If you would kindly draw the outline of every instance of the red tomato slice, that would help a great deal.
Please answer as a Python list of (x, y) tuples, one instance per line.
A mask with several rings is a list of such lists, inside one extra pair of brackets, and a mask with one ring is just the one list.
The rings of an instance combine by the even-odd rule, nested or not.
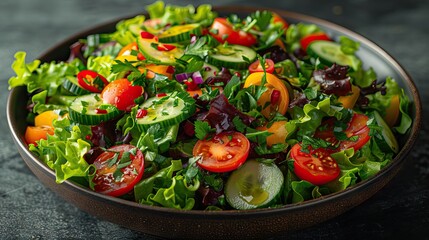
[[(262, 65), (261, 65), (259, 60), (254, 61), (249, 67), (249, 72), (251, 73), (260, 72), (264, 72)], [(265, 59), (265, 71), (269, 73), (273, 73), (275, 69), (274, 66), (274, 62), (270, 59)]]
[(324, 139), (326, 141), (330, 142), (334, 145), (337, 145), (339, 143), (338, 151), (344, 150), (353, 147), (356, 151), (363, 147), (370, 139), (369, 133), (370, 129), (367, 125), (368, 117), (362, 114), (355, 113), (352, 118), (348, 125), (347, 129), (344, 131), (347, 137), (350, 138), (355, 136), (357, 139), (339, 141), (335, 136), (333, 131), (335, 119), (332, 118), (322, 123), (322, 130), (317, 130), (314, 136), (318, 138)]
[(255, 44), (256, 44), (257, 40), (255, 36), (249, 33), (239, 30), (234, 30), (232, 24), (228, 22), (226, 18), (216, 18), (210, 28), (210, 34), (221, 43), (227, 42), (230, 44), (237, 44), (247, 46), (251, 46)]
[(124, 78), (125, 79), (118, 79), (113, 81), (106, 86), (101, 93), (101, 97), (104, 103), (111, 104), (115, 106), (120, 110), (125, 111), (130, 111), (133, 106), (135, 106), (134, 100), (142, 95), (144, 90), (141, 86), (132, 86), (131, 82)]
[[(98, 156), (93, 164), (96, 169), (95, 175), (92, 181), (95, 183), (94, 190), (100, 193), (112, 196), (121, 196), (133, 190), (134, 185), (140, 181), (144, 172), (144, 157), (142, 152), (134, 146), (125, 144), (112, 147)], [(129, 153), (129, 158), (125, 157), (122, 159), (125, 153)], [(133, 150), (135, 154), (131, 153)]]
[(315, 185), (322, 185), (330, 182), (334, 180), (338, 177), (340, 173), (340, 169), (338, 165), (334, 159), (330, 156), (331, 152), (326, 149), (321, 148), (314, 150), (310, 149), (308, 154), (301, 151), (301, 145), (298, 143), (293, 146), (291, 150), (290, 155), (294, 160), (294, 171), (297, 176), (301, 179), (309, 182)]
[(316, 33), (308, 35), (302, 38), (300, 41), (302, 49), (306, 50), (308, 46), (309, 46), (311, 42), (318, 40), (325, 40), (330, 41), (331, 39), (327, 34), (319, 32), (320, 33)]
[(199, 140), (193, 148), (193, 156), (201, 156), (201, 159), (196, 162), (201, 168), (213, 172), (228, 172), (236, 169), (245, 162), (249, 154), (250, 144), (249, 140), (242, 134), (238, 132), (224, 132), (226, 133), (221, 133), (208, 140)]
[[(106, 78), (94, 71), (88, 70), (84, 70), (80, 72), (77, 75), (78, 84), (83, 88), (89, 91), (96, 93), (100, 93), (104, 87), (105, 86), (109, 84), (109, 83)], [(100, 81), (96, 81), (97, 78), (101, 80), (101, 83)]]

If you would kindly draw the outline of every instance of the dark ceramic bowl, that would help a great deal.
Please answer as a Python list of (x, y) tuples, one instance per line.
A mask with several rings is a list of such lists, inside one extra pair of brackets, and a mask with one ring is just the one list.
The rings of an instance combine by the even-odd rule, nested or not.
[[(329, 22), (319, 19), (295, 13), (275, 10), (291, 23), (298, 22), (315, 23), (334, 36), (345, 35), (362, 43), (358, 54), (365, 62), (365, 68), (372, 66), (382, 80), (385, 76), (391, 76), (399, 82), (412, 102), (411, 111), (413, 122), (411, 129), (406, 135), (400, 139), (401, 150), (392, 163), (383, 169), (375, 176), (343, 191), (302, 203), (289, 205), (273, 209), (261, 209), (241, 211), (234, 210), (222, 211), (183, 211), (167, 208), (147, 206), (124, 200), (99, 194), (68, 181), (58, 185), (55, 181), (55, 173), (28, 150), (23, 138), (26, 126), (26, 89), (22, 87), (15, 88), (10, 93), (7, 105), (7, 119), (15, 142), (22, 157), (28, 166), (40, 181), (66, 200), (84, 211), (101, 218), (134, 230), (157, 236), (169, 238), (186, 238), (211, 239), (232, 238), (241, 239), (269, 237), (304, 228), (327, 220), (343, 213), (368, 199), (389, 182), (401, 168), (417, 137), (421, 120), (421, 105), (418, 92), (415, 85), (408, 74), (389, 54), (372, 42), (356, 33)], [(46, 63), (53, 60), (66, 60), (69, 54), (69, 46), (78, 39), (90, 34), (114, 31), (116, 20), (82, 32), (53, 47), (39, 58)], [(222, 15), (233, 13), (244, 14), (257, 9), (242, 7), (219, 7), (214, 9)]]

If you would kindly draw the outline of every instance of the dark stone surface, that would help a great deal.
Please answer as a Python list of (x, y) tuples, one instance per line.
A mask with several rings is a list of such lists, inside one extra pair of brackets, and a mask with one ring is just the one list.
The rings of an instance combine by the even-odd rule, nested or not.
[[(420, 91), (424, 112), (423, 124), (420, 137), (403, 168), (392, 182), (365, 203), (334, 219), (299, 232), (282, 236), (291, 239), (378, 239), (429, 238), (429, 206), (429, 140), (428, 133), (429, 123), (424, 120), (428, 117), (429, 91), (429, 56), (429, 1), (408, 0), (392, 1), (351, 0), (345, 1), (310, 0), (290, 1), (245, 1), (219, 0), (211, 4), (222, 5), (232, 4), (270, 7), (299, 12), (328, 20), (354, 30), (380, 45), (395, 58), (410, 74)], [(85, 239), (156, 239), (105, 221), (101, 221), (83, 212), (69, 204), (43, 186), (25, 165), (18, 154), (9, 132), (5, 115), (5, 104), (0, 104), (0, 123), (0, 239), (62, 239), (66, 238)], [(13, 54), (17, 51), (26, 51), (28, 60), (34, 59), (49, 47), (72, 34), (97, 24), (123, 16), (140, 13), (150, 1), (116, 0), (95, 1), (81, 0), (60, 1), (54, 0), (1, 0), (0, 8), (0, 102), (5, 103), (8, 95), (7, 80), (13, 73), (10, 66), (13, 61)], [(210, 1), (175, 1), (176, 4), (197, 4)]]

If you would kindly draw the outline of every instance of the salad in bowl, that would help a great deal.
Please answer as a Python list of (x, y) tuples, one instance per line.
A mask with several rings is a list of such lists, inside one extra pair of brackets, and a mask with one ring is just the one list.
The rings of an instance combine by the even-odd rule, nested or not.
[(27, 122), (25, 137), (29, 150), (55, 172), (57, 184), (68, 180), (99, 193), (147, 205), (189, 210), (245, 210), (259, 208), (274, 208), (318, 198), (344, 190), (375, 175), (392, 161), (400, 149), (397, 139), (411, 128), (412, 120), (409, 113), (410, 100), (393, 78), (378, 79), (376, 72), (357, 55), (361, 44), (345, 36), (334, 37), (316, 25), (304, 23), (290, 23), (275, 13), (267, 10), (253, 12), (246, 16), (236, 15), (221, 16), (208, 5), (202, 5), (197, 8), (166, 5), (160, 1), (146, 7), (149, 17), (141, 15), (118, 22), (115, 32), (89, 35), (70, 46), (69, 60), (42, 63), (38, 60), (26, 63), (25, 52), (17, 52), (12, 67), (17, 74), (9, 80), (10, 88), (25, 85), (29, 96)]

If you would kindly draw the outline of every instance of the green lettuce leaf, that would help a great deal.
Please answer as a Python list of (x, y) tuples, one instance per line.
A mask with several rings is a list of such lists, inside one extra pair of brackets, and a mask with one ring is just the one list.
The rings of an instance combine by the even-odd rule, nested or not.
[(29, 149), (45, 162), (49, 167), (55, 171), (57, 183), (61, 183), (66, 180), (73, 177), (79, 177), (86, 178), (89, 170), (90, 166), (85, 160), (83, 156), (91, 147), (90, 143), (84, 140), (86, 136), (91, 134), (91, 130), (89, 126), (77, 125), (71, 125), (70, 121), (67, 117), (61, 120), (54, 121), (54, 126), (55, 128), (54, 135), (50, 136), (45, 140), (43, 139), (38, 142), (37, 146), (30, 144)]
[(410, 102), (407, 95), (406, 96), (403, 89), (401, 89), (400, 101), (400, 105), (399, 107), (401, 115), (400, 118), (399, 125), (393, 128), (400, 134), (405, 134), (411, 126), (412, 122), (412, 120), (409, 114), (409, 108)]
[(101, 75), (105, 77), (109, 82), (119, 78), (121, 73), (112, 73), (111, 70), (112, 65), (116, 64), (114, 57), (110, 56), (111, 55), (107, 55), (105, 56), (100, 56), (94, 57), (96, 56), (91, 56), (88, 58), (87, 67), (88, 69), (96, 72)]
[(339, 40), (341, 46), (341, 50), (344, 54), (351, 55), (355, 54), (355, 52), (359, 49), (360, 45), (360, 43), (353, 40), (345, 36), (341, 36), (340, 35)]
[(291, 182), (292, 196), (292, 203), (296, 203), (301, 202), (308, 200), (313, 199), (313, 193), (314, 189), (316, 186), (306, 181), (300, 180), (302, 181), (295, 181)]
[(211, 5), (207, 4), (202, 4), (196, 9), (193, 5), (181, 6), (171, 5), (169, 4), (165, 5), (161, 0), (147, 6), (146, 10), (147, 10), (151, 19), (161, 18), (161, 25), (171, 24), (173, 25), (195, 23), (199, 23), (203, 26), (209, 26), (217, 15), (216, 13), (212, 11)]
[(369, 99), (369, 103), (368, 107), (377, 110), (383, 118), (386, 114), (386, 110), (389, 106), (392, 97), (401, 93), (401, 89), (394, 79), (388, 77), (387, 76), (385, 85), (386, 89), (386, 94), (384, 95), (379, 91), (374, 94), (370, 94), (365, 96)]
[(27, 64), (25, 61), (26, 53), (24, 52), (18, 52), (14, 54), (15, 60), (12, 65), (12, 68), (16, 74), (16, 76), (10, 78), (9, 81), (9, 89), (22, 85), (27, 85), (27, 83), (33, 72), (38, 68), (40, 64), (40, 60), (35, 60), (32, 62)]
[(286, 31), (286, 43), (289, 48), (288, 50), (291, 52), (301, 47), (300, 43), (300, 39), (305, 36), (311, 34), (319, 32), (323, 32), (322, 31), (317, 25), (311, 24), (307, 24), (300, 23), (296, 24), (290, 24)]
[(61, 112), (67, 112), (68, 108), (76, 97), (75, 96), (61, 95), (56, 95), (48, 98), (48, 94), (47, 90), (44, 90), (32, 96), (32, 102), (34, 103), (33, 112), (39, 114), (46, 111), (51, 110), (58, 110)]
[(410, 103), (408, 98), (405, 94), (403, 89), (399, 86), (395, 80), (387, 76), (385, 85), (386, 89), (386, 94), (382, 96), (381, 92), (376, 92), (375, 94), (365, 95), (369, 100), (369, 108), (377, 110), (383, 118), (386, 114), (386, 110), (389, 106), (391, 102), (392, 97), (399, 94), (400, 100), (400, 113), (399, 125), (392, 128), (401, 134), (404, 134), (411, 126), (412, 120), (408, 113), (408, 108)]
[(116, 26), (116, 31), (112, 34), (111, 38), (116, 41), (123, 46), (124, 46), (131, 43), (136, 41), (137, 33), (132, 30), (134, 28), (138, 28), (142, 25), (145, 20), (146, 19), (144, 15), (138, 15), (134, 17), (133, 18), (120, 21)]
[(198, 180), (189, 184), (185, 177), (179, 173), (173, 177), (174, 173), (182, 169), (182, 162), (179, 160), (172, 160), (171, 165), (158, 171), (157, 173), (135, 185), (134, 190), (136, 201), (143, 204), (161, 206), (179, 209), (192, 209), (195, 203), (195, 192), (198, 188), (200, 184)]
[(12, 69), (16, 72), (16, 76), (9, 78), (9, 88), (11, 88), (22, 85), (27, 85), (27, 91), (31, 93), (37, 90), (47, 90), (47, 95), (50, 96), (57, 94), (59, 88), (63, 82), (66, 76), (75, 76), (79, 71), (76, 64), (71, 64), (63, 62), (55, 63), (56, 62), (47, 63), (43, 63), (41, 66), (39, 60), (36, 60), (30, 63), (26, 64), (25, 62), (26, 52), (17, 52), (15, 55), (15, 59), (16, 59), (12, 65)]
[(343, 115), (342, 111), (344, 109), (342, 108), (331, 105), (331, 101), (329, 97), (328, 97), (319, 102), (314, 102), (306, 104), (302, 109), (298, 107), (294, 107), (292, 112), (293, 118), (285, 125), (288, 131), (292, 132), (298, 129), (298, 136), (312, 136), (316, 130), (321, 124), (323, 118), (328, 116), (335, 117), (340, 120)]
[(345, 189), (350, 186), (355, 185), (358, 180), (357, 173), (359, 172), (359, 168), (353, 168), (351, 169), (345, 170), (341, 170), (340, 177), (333, 181), (329, 183), (324, 185), (324, 187), (328, 188), (331, 192), (336, 192), (341, 191)]

